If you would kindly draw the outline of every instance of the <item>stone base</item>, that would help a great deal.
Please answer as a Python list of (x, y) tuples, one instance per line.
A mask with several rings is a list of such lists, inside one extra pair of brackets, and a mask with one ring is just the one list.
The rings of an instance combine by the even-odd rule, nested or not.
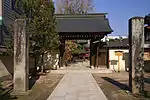
[(15, 91), (11, 92), (11, 94), (9, 95), (15, 96), (19, 96), (26, 95), (30, 95), (28, 94), (32, 91), (30, 91), (29, 90), (25, 92), (21, 91)]
[(59, 69), (66, 69), (66, 66), (62, 66), (64, 67), (60, 67)]
[(56, 68), (56, 70), (59, 69), (59, 65), (57, 65)]
[(94, 66), (91, 66), (91, 69), (95, 69)]
[(93, 73), (112, 73), (113, 71), (109, 69), (91, 69), (90, 72)]

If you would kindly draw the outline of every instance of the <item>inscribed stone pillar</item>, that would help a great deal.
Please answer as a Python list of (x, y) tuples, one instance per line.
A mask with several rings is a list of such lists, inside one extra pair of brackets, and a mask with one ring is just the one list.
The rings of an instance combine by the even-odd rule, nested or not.
[(143, 59), (144, 53), (144, 18), (140, 17), (134, 17), (129, 20), (129, 44), (130, 48), (129, 50), (130, 54), (130, 58), (129, 62), (130, 60), (129, 73), (129, 87), (131, 91), (135, 94), (138, 93), (143, 92), (144, 88), (144, 70), (143, 72), (144, 68), (143, 69), (144, 65), (144, 57)]
[(29, 74), (28, 67), (28, 40), (27, 35), (25, 31), (26, 25), (26, 21), (23, 19), (18, 19), (15, 21), (14, 34), (14, 77), (13, 82), (14, 80), (13, 94), (17, 95), (21, 95), (26, 93), (28, 89), (28, 83), (29, 85), (28, 78), (28, 72)]

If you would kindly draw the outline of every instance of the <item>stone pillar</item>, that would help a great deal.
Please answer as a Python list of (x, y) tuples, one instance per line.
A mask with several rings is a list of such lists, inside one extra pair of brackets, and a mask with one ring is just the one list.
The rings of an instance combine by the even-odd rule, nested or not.
[(129, 48), (130, 55), (129, 59), (130, 58), (129, 62), (130, 60), (129, 73), (129, 87), (131, 91), (135, 94), (138, 93), (143, 92), (144, 88), (144, 70), (143, 72), (144, 68), (143, 69), (144, 65), (144, 57), (143, 59), (144, 53), (144, 18), (140, 17), (134, 17), (129, 20), (129, 43), (130, 49)]
[(59, 67), (64, 67), (64, 58), (65, 46), (65, 40), (60, 40), (60, 44), (59, 49), (60, 49), (59, 62)]
[(29, 78), (28, 74), (29, 76), (28, 63), (28, 40), (27, 36), (28, 37), (25, 31), (26, 25), (26, 21), (23, 19), (18, 19), (15, 21), (14, 36), (14, 77), (13, 79), (14, 83), (13, 90), (13, 94), (18, 95), (23, 95), (27, 93), (29, 83), (28, 78)]

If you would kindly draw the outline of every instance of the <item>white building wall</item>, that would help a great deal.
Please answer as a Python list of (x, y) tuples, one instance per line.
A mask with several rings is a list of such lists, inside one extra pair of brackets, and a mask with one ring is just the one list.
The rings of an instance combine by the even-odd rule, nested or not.
[[(120, 50), (118, 49), (110, 49), (109, 52), (109, 67), (111, 70), (118, 71), (118, 56), (115, 55), (115, 51), (119, 51)], [(120, 71), (125, 71), (126, 69), (127, 66), (128, 68), (128, 60), (129, 50), (124, 50), (126, 49), (122, 50), (122, 48), (120, 51), (123, 51), (123, 56), (120, 56)]]
[(129, 37), (125, 36), (106, 36), (101, 40), (104, 42), (109, 41), (111, 39), (118, 39), (122, 38), (125, 39)]

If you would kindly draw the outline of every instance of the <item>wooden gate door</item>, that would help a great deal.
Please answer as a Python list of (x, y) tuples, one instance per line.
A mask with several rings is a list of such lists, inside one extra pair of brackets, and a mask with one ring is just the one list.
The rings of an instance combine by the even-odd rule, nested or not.
[(106, 52), (100, 52), (99, 55), (99, 60), (98, 65), (100, 66), (103, 65), (101, 66), (106, 66), (107, 62), (106, 64), (106, 54), (107, 56)]

